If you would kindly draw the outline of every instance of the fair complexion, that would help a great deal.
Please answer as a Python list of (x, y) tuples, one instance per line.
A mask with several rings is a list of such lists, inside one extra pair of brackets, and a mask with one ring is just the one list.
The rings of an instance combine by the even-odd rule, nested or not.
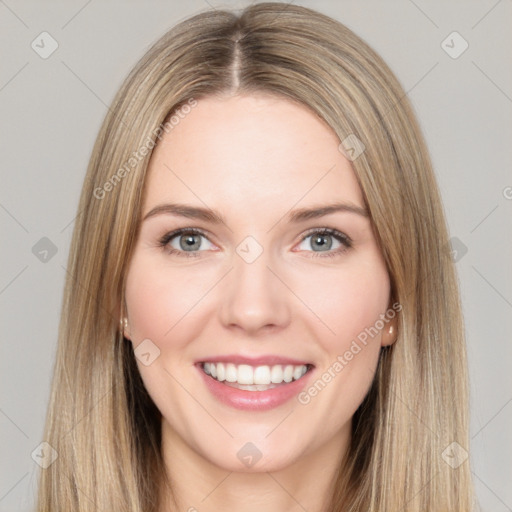
[[(381, 346), (392, 343), (396, 333), (389, 331), (390, 322), (336, 373), (331, 367), (364, 329), (374, 325), (390, 306), (390, 280), (369, 219), (365, 214), (362, 194), (349, 160), (339, 150), (339, 140), (331, 129), (308, 109), (285, 99), (264, 95), (205, 98), (161, 140), (152, 155), (147, 178), (140, 231), (127, 276), (125, 300), (128, 325), (124, 332), (135, 348), (144, 340), (161, 353), (147, 366), (136, 360), (145, 386), (162, 414), (162, 447), (167, 470), (174, 487), (175, 504), (167, 497), (160, 510), (238, 511), (324, 511), (334, 475), (349, 445), (352, 416), (366, 395), (375, 373)], [(307, 373), (298, 379), (294, 396), (270, 406), (238, 407), (211, 392), (201, 363), (230, 357), (291, 359), (307, 364)], [(309, 389), (330, 367), (335, 376), (306, 405), (298, 400), (299, 392)], [(347, 207), (294, 218), (299, 210), (320, 208), (337, 203)], [(217, 217), (198, 216), (196, 212), (161, 206), (175, 204), (214, 211)], [(174, 230), (185, 228), (199, 231), (171, 235)], [(256, 397), (260, 391), (244, 391)]]

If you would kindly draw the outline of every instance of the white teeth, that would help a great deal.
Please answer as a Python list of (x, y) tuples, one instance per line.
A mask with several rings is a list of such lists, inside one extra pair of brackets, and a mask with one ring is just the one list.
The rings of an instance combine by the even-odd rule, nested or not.
[(210, 366), (210, 373), (213, 377), (214, 376), (212, 370), (211, 372), (211, 367), (214, 366), (216, 367), (216, 372), (217, 374), (216, 379), (221, 382), (225, 381), (226, 378), (225, 367), (223, 363), (212, 363)]
[(220, 382), (233, 383), (237, 388), (240, 384), (240, 389), (244, 389), (248, 386), (253, 386), (250, 390), (263, 390), (260, 386), (270, 386), (272, 384), (288, 383), (300, 379), (308, 370), (308, 365), (276, 365), (272, 366), (264, 365), (254, 367), (246, 364), (236, 365), (232, 363), (217, 363), (205, 362), (202, 366), (205, 373), (211, 376)]
[(237, 368), (234, 364), (228, 363), (225, 368), (226, 372), (226, 381), (229, 382), (237, 382), (238, 375), (237, 372)]
[(259, 366), (255, 368), (254, 369), (254, 384), (260, 384), (267, 385), (271, 383), (271, 371), (269, 366)]
[(281, 365), (276, 365), (272, 367), (271, 372), (271, 382), (274, 383), (279, 383), (283, 382), (283, 369)]
[[(303, 375), (301, 367), (294, 367), (293, 374), (293, 379), (296, 380), (297, 380)], [(213, 369), (215, 365), (212, 365)]]
[(247, 365), (239, 365), (238, 368), (238, 377), (236, 380), (239, 384), (250, 385), (254, 384), (253, 369), (251, 366)]
[(294, 367), (290, 365), (287, 365), (284, 370), (284, 381), (288, 383), (292, 381), (293, 377)]

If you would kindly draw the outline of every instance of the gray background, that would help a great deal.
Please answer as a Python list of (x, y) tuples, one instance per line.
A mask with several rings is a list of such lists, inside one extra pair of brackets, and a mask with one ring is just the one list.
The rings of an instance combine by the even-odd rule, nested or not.
[[(36, 492), (37, 466), (30, 455), (42, 440), (43, 426), (55, 349), (67, 256), (82, 181), (94, 139), (109, 104), (124, 77), (150, 44), (178, 21), (211, 6), (241, 8), (249, 2), (191, 1), (129, 1), (73, 0), (48, 2), (0, 0), (0, 32), (2, 55), (0, 78), (2, 184), (0, 195), (0, 220), (2, 232), (2, 263), (0, 267), (0, 302), (3, 330), (0, 363), (1, 394), (0, 399), (0, 511), (29, 511)], [(339, 19), (373, 46), (397, 74), (416, 110), (431, 151), (456, 249), (468, 340), (471, 381), (471, 444), (469, 449), (478, 497), (485, 512), (512, 511), (512, 356), (509, 334), (512, 326), (511, 218), (512, 200), (512, 125), (511, 0), (490, 0), (455, 2), (416, 0), (376, 1), (324, 1), (296, 1)], [(45, 60), (31, 48), (32, 41), (41, 46), (39, 34), (46, 30), (60, 46)], [(444, 51), (459, 52), (464, 42), (447, 36), (457, 30), (470, 47), (456, 59)], [(43, 236), (48, 238), (58, 251), (53, 255)], [(45, 51), (50, 48), (50, 39), (45, 39)]]

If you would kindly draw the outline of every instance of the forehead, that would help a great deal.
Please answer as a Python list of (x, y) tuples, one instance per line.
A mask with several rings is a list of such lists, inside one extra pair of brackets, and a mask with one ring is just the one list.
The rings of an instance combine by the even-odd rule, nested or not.
[(222, 210), (226, 208), (246, 210), (261, 204), (289, 207), (300, 200), (302, 206), (310, 202), (345, 200), (362, 206), (362, 195), (350, 163), (339, 150), (339, 140), (334, 131), (307, 107), (283, 98), (269, 95), (249, 95), (225, 98), (213, 97), (198, 100), (196, 106), (180, 119), (173, 129), (164, 135), (153, 152), (148, 171), (144, 213), (160, 202), (181, 200), (196, 204), (200, 202)]

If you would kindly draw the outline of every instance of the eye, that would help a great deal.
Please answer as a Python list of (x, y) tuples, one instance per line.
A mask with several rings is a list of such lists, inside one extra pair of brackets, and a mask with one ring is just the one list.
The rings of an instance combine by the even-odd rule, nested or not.
[(309, 251), (316, 253), (326, 253), (324, 254), (315, 254), (315, 256), (334, 256), (344, 252), (352, 247), (352, 241), (348, 236), (336, 230), (328, 228), (324, 228), (320, 229), (316, 229), (305, 236), (298, 246), (298, 250)]
[(203, 232), (195, 228), (182, 228), (165, 234), (160, 240), (159, 245), (166, 248), (170, 254), (176, 254), (182, 256), (197, 256), (196, 253), (208, 250), (211, 250), (215, 246), (211, 243)]

